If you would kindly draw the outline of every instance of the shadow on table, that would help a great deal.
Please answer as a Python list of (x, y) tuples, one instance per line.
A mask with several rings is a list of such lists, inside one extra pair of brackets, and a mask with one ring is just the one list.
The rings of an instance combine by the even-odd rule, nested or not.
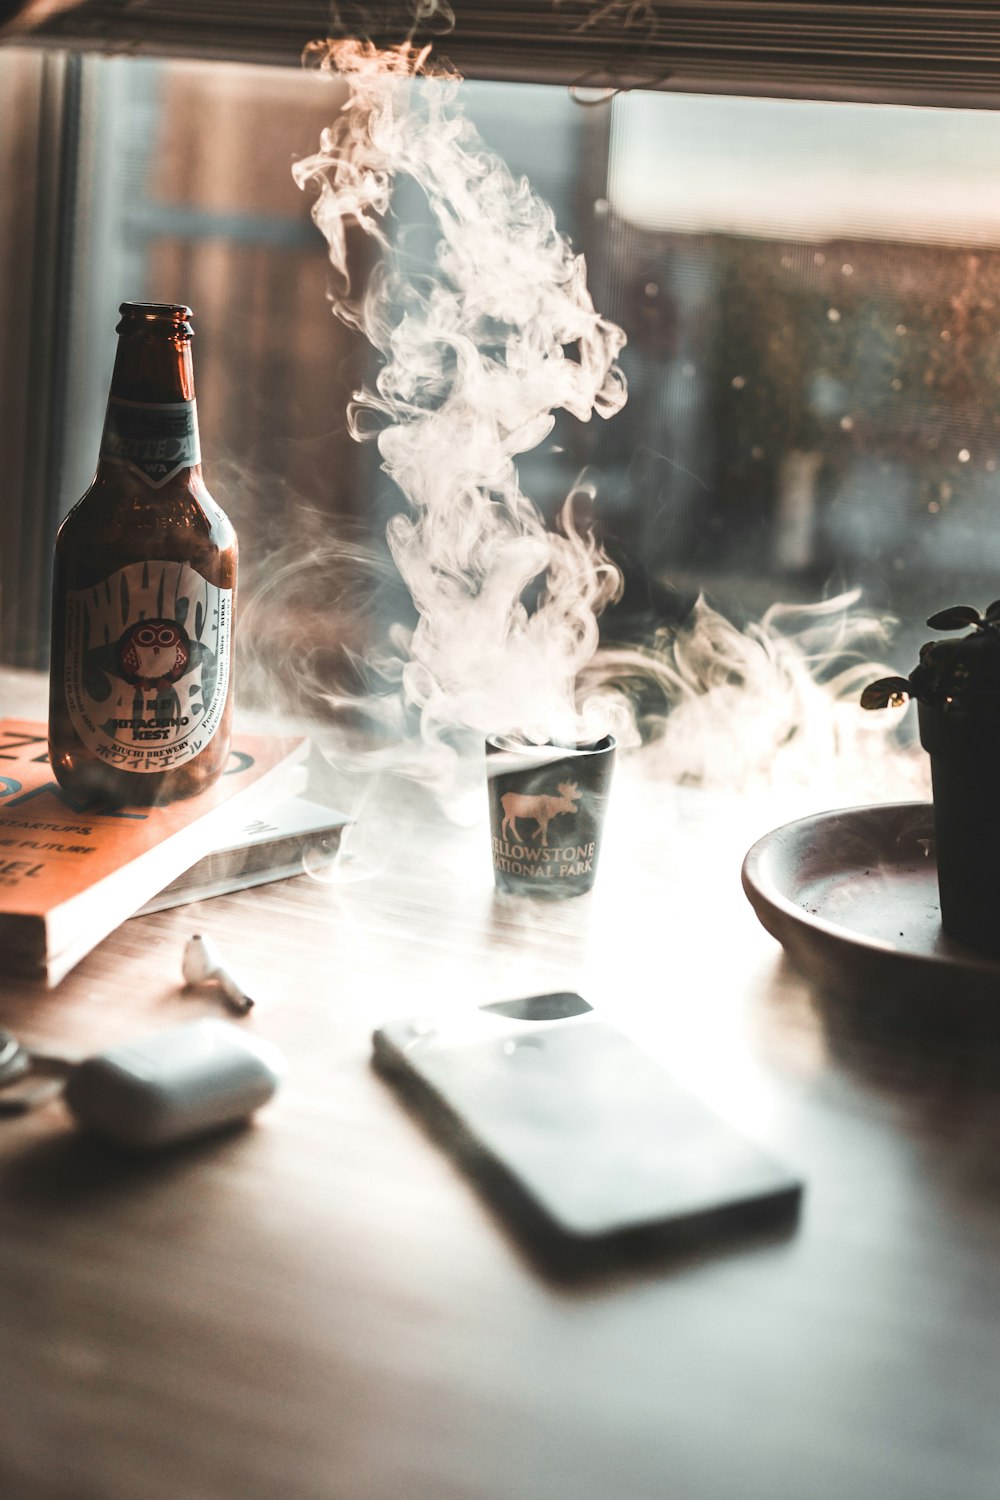
[[(7, 1156), (0, 1169), (0, 1193), (7, 1208), (59, 1209), (71, 1212), (99, 1207), (157, 1189), (185, 1176), (194, 1167), (209, 1159), (218, 1165), (254, 1129), (253, 1122), (240, 1122), (194, 1141), (156, 1152), (129, 1151), (104, 1142), (66, 1123), (64, 1118), (54, 1133), (30, 1141), (22, 1151)], [(55, 1118), (56, 1105), (44, 1111)]]
[[(897, 987), (877, 996), (811, 989), (806, 1016), (797, 1016), (795, 1024), (817, 1026), (829, 1067), (862, 1088), (874, 1108), (887, 1117), (908, 1136), (925, 1144), (924, 1163), (947, 1164), (947, 1175), (959, 1182), (961, 1191), (985, 1204), (1000, 1201), (1000, 995), (994, 1006), (951, 1006), (946, 986), (937, 1001), (925, 993), (914, 998)], [(798, 973), (784, 956), (780, 962), (787, 976)], [(790, 982), (777, 988), (787, 993), (794, 989)], [(774, 1001), (774, 1012), (782, 1011), (781, 997)]]

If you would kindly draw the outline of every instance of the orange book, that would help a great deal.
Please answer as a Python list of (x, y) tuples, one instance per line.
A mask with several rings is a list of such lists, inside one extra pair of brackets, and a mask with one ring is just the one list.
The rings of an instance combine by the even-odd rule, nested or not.
[(161, 889), (216, 846), (254, 807), (286, 798), (302, 789), (309, 743), (304, 737), (235, 736), (227, 770), (211, 788), (195, 797), (153, 807), (125, 807), (111, 810), (77, 804), (53, 779), (48, 762), (46, 725), (36, 722), (0, 719), (0, 972), (38, 978), (53, 986), (92, 948)]

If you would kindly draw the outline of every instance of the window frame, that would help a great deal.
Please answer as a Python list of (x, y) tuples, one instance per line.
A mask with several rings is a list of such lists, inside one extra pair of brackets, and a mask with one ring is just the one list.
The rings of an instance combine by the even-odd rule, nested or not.
[(453, 25), (436, 13), (413, 28), (414, 0), (330, 5), (324, 0), (296, 0), (276, 7), (271, 0), (199, 0), (144, 0), (83, 0), (51, 16), (24, 39), (27, 44), (252, 62), (296, 63), (310, 42), (331, 34), (331, 13), (340, 16), (341, 33), (369, 36), (377, 45), (393, 45), (411, 36), (469, 78), (808, 98), (996, 108), (1000, 100), (1000, 16), (992, 0), (879, 0), (644, 0), (452, 0)]

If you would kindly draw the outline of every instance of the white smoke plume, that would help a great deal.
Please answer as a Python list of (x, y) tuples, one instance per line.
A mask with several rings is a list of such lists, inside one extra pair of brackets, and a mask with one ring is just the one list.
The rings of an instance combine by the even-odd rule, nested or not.
[(776, 787), (809, 789), (817, 806), (849, 801), (921, 799), (929, 796), (929, 768), (918, 746), (901, 736), (902, 719), (891, 713), (867, 713), (859, 704), (864, 686), (892, 669), (870, 656), (873, 649), (889, 643), (896, 621), (863, 610), (857, 588), (830, 599), (803, 605), (776, 603), (759, 620), (741, 631), (700, 597), (683, 627), (659, 632), (648, 646), (602, 650), (582, 679), (581, 693), (592, 679), (605, 695), (614, 683), (630, 705), (643, 704), (636, 728), (648, 747), (649, 769), (665, 782), (752, 794)]
[[(383, 52), (361, 41), (315, 43), (311, 61), (347, 85), (347, 99), (315, 151), (292, 168), (299, 187), (316, 190), (313, 217), (326, 239), (337, 282), (331, 297), (335, 314), (364, 333), (383, 360), (374, 388), (357, 393), (348, 414), (354, 437), (376, 439), (384, 466), (408, 504), (388, 525), (388, 544), (420, 617), (412, 633), (394, 626), (386, 646), (368, 649), (362, 666), (384, 685), (363, 706), (392, 733), (392, 765), (453, 789), (461, 731), (480, 752), (485, 733), (570, 743), (614, 732), (623, 746), (651, 741), (649, 755), (663, 779), (738, 790), (831, 777), (850, 799), (927, 794), (922, 760), (904, 747), (887, 759), (895, 723), (859, 709), (860, 688), (887, 670), (860, 649), (885, 638), (891, 622), (859, 613), (857, 593), (809, 607), (774, 606), (758, 624), (742, 632), (701, 600), (684, 627), (660, 632), (647, 648), (599, 649), (598, 616), (621, 592), (620, 572), (580, 518), (592, 510), (596, 487), (582, 475), (552, 529), (521, 489), (515, 459), (545, 440), (560, 409), (583, 421), (619, 411), (627, 394), (616, 360), (626, 335), (593, 308), (583, 260), (558, 231), (551, 209), (484, 144), (460, 108), (456, 76), (427, 72), (426, 52), (406, 45)], [(421, 188), (438, 238), (433, 266), (414, 275), (391, 224), (393, 188), (405, 177)], [(381, 252), (360, 289), (352, 285), (347, 232), (352, 227), (371, 237)], [(358, 705), (312, 673), (307, 690), (337, 710)], [(404, 732), (412, 711), (419, 713), (421, 740), (415, 748)], [(540, 579), (542, 592), (529, 608), (523, 596)]]
[[(549, 529), (519, 483), (515, 458), (545, 440), (560, 409), (582, 420), (613, 415), (625, 403), (625, 381), (615, 361), (626, 336), (596, 312), (587, 288), (585, 264), (556, 227), (552, 210), (484, 144), (459, 106), (456, 77), (423, 77), (427, 56), (407, 45), (386, 52), (350, 39), (317, 45), (313, 61), (347, 81), (349, 97), (315, 154), (294, 164), (295, 181), (318, 189), (312, 215), (325, 236), (339, 285), (333, 301), (336, 315), (360, 328), (384, 360), (374, 388), (357, 393), (348, 416), (353, 435), (376, 438), (385, 468), (409, 504), (388, 526), (388, 544), (420, 617), (410, 639), (398, 642), (402, 692), (420, 710), (423, 734), (431, 744), (450, 727), (572, 741), (594, 731), (593, 716), (583, 725), (576, 706), (576, 678), (598, 649), (597, 615), (621, 591), (620, 573), (589, 532), (578, 527), (577, 495), (568, 496), (556, 529)], [(438, 236), (433, 268), (428, 275), (408, 276), (387, 224), (394, 184), (406, 176), (422, 189)], [(351, 286), (345, 228), (350, 223), (376, 239), (383, 253), (359, 296)], [(541, 579), (541, 595), (530, 608), (522, 601), (526, 588)]]

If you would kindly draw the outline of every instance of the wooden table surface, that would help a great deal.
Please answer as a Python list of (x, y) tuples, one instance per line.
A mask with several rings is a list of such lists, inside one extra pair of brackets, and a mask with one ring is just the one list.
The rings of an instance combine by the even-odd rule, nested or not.
[[(209, 993), (182, 989), (181, 947), (192, 930), (209, 932), (249, 978), (260, 1002), (244, 1026), (284, 1049), (290, 1068), (281, 1092), (248, 1129), (152, 1160), (127, 1160), (76, 1133), (59, 1103), (0, 1126), (0, 1347), (4, 1370), (0, 1478), (2, 1500), (766, 1500), (994, 1500), (1000, 1491), (1000, 1048), (988, 1021), (974, 1032), (917, 1024), (904, 1005), (825, 998), (791, 970), (740, 891), (741, 855), (771, 825), (767, 803), (682, 796), (624, 758), (619, 765), (598, 884), (590, 895), (554, 906), (494, 896), (484, 823), (458, 828), (384, 779), (368, 789), (350, 880), (296, 879), (127, 922), (53, 991), (7, 982), (0, 992), (0, 1022), (33, 1044), (83, 1053), (220, 1008)], [(808, 1183), (800, 1218), (790, 1233), (748, 1236), (567, 1285), (546, 1276), (370, 1066), (370, 1032), (382, 1019), (557, 989), (578, 989), (739, 1127), (799, 1172)]]

